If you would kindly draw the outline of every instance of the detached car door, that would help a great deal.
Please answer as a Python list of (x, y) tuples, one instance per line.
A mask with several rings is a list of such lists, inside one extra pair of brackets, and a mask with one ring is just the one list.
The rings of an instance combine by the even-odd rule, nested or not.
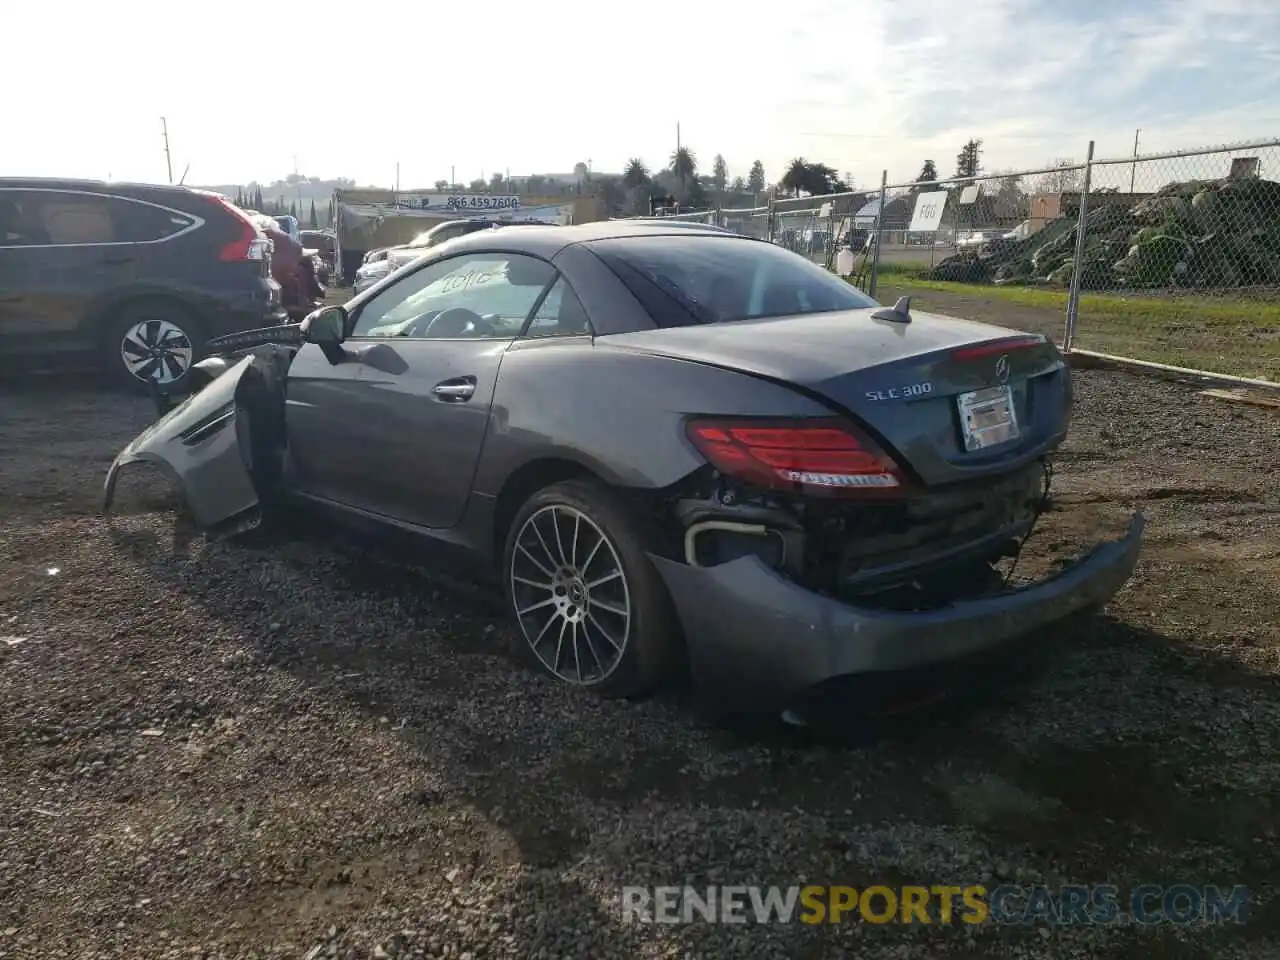
[(469, 251), (415, 268), (361, 307), (352, 318), (348, 350), (380, 343), (392, 348), (396, 362), (375, 367), (362, 363), (355, 387), (358, 397), (355, 406), (371, 415), (361, 424), (359, 479), (346, 502), (359, 509), (426, 528), (448, 528), (458, 523), (466, 506), (491, 416), (491, 406), (504, 353), (542, 301), (558, 274), (547, 261), (517, 253)]

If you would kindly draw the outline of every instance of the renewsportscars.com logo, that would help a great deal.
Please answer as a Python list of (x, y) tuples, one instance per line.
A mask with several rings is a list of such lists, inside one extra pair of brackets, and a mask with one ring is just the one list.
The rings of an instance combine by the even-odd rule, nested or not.
[(1168, 886), (1141, 885), (1123, 895), (1118, 887), (1108, 885), (1020, 886), (946, 885), (854, 888), (847, 886), (793, 886), (623, 887), (621, 902), (624, 923), (789, 923), (820, 924), (850, 922), (881, 924), (1062, 924), (1101, 925), (1120, 923), (1198, 925), (1248, 922), (1249, 890), (1241, 885), (1229, 889), (1185, 884)]

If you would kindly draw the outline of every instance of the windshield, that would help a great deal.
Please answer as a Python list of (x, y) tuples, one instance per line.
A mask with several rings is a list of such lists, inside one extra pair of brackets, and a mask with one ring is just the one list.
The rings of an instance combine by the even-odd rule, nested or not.
[(680, 326), (879, 307), (878, 303), (850, 284), (804, 258), (772, 244), (732, 236), (707, 233), (702, 235), (648, 236), (609, 239), (592, 243), (590, 247), (619, 277), (661, 326)]

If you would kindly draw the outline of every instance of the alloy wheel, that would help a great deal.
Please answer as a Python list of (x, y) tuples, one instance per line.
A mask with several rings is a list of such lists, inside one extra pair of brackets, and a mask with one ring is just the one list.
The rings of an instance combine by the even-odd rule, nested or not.
[(542, 507), (526, 519), (516, 539), (509, 572), (512, 597), (522, 633), (535, 656), (555, 677), (574, 686), (593, 686), (606, 680), (621, 663), (630, 633), (632, 616), (630, 590), (617, 550), (599, 526), (582, 511), (564, 504)]
[(130, 374), (142, 382), (173, 383), (186, 374), (192, 363), (194, 348), (188, 335), (179, 327), (170, 321), (158, 319), (148, 319), (135, 324), (125, 331), (121, 344), (121, 357)]

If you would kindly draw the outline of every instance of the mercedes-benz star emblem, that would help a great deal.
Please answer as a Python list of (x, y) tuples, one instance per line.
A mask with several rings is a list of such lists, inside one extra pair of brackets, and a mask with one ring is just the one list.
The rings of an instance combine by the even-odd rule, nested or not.
[(1010, 374), (1010, 367), (1009, 360), (1007, 355), (1003, 355), (996, 361), (995, 370), (996, 376), (1001, 383), (1007, 382)]

